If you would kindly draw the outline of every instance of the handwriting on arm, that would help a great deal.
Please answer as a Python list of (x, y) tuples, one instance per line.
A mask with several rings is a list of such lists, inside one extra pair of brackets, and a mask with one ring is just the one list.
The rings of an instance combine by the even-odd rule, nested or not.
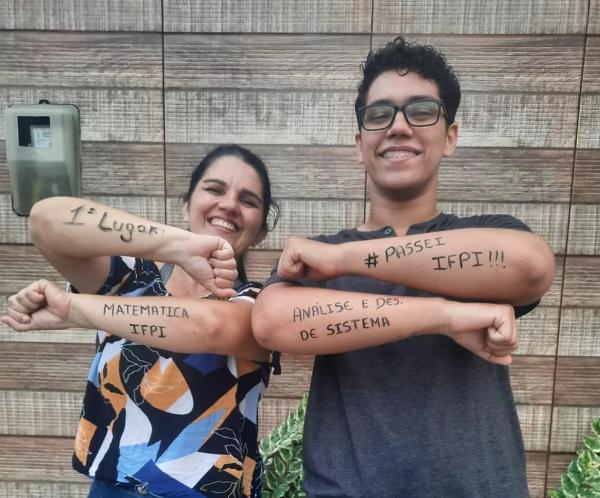
[[(445, 245), (442, 237), (431, 237), (407, 242), (403, 244), (388, 246), (384, 251), (385, 263), (389, 263), (397, 260), (403, 258)], [(368, 268), (376, 268), (379, 262), (380, 255), (373, 251), (368, 253), (364, 260), (365, 265)]]
[[(124, 242), (131, 242), (135, 233), (151, 235), (159, 234), (159, 228), (155, 225), (142, 223), (138, 224), (122, 222), (116, 219), (112, 219), (105, 210), (97, 222), (97, 216), (94, 216), (93, 224), (94, 222), (98, 229), (104, 232), (114, 232), (119, 234), (119, 238)], [(85, 225), (83, 218), (85, 214), (90, 215), (97, 215), (96, 209), (92, 207), (87, 210), (83, 204), (68, 212), (73, 214), (68, 221), (62, 222), (67, 225)]]
[(132, 334), (145, 336), (148, 335), (159, 338), (166, 338), (167, 336), (165, 332), (166, 327), (158, 325), (150, 324), (138, 324), (130, 323), (131, 331)]
[[(331, 336), (377, 328), (377, 329), (386, 328), (391, 326), (390, 317), (383, 315), (375, 316), (372, 315), (363, 317), (337, 320), (327, 324), (324, 330), (308, 327), (298, 331), (299, 336), (302, 341), (317, 339), (324, 336)], [(352, 311), (354, 308), (349, 301), (341, 301), (337, 302), (321, 304), (317, 303), (306, 307), (295, 307), (293, 311), (293, 322), (299, 322), (321, 316), (335, 314), (342, 314), (347, 311)], [(387, 297), (374, 297), (361, 299), (360, 305), (362, 309), (372, 309), (380, 311), (386, 308), (402, 305), (400, 298), (395, 296), (389, 296)]]
[(154, 316), (189, 319), (189, 314), (186, 308), (175, 306), (153, 305), (121, 304), (103, 304), (103, 315), (108, 316)]
[(502, 268), (506, 268), (504, 259), (504, 251), (492, 250), (486, 253), (481, 251), (464, 251), (457, 254), (449, 254), (430, 258), (437, 263), (433, 270), (444, 271), (453, 269), (462, 269), (472, 267), (481, 267), (485, 266)]

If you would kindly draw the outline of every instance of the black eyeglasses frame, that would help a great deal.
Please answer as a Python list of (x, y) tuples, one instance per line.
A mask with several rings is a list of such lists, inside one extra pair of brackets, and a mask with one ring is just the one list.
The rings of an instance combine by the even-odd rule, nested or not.
[[(407, 123), (412, 127), (424, 127), (433, 126), (439, 122), (442, 109), (446, 117), (447, 113), (443, 100), (432, 98), (421, 98), (419, 99), (412, 100), (401, 106), (397, 106), (391, 103), (379, 103), (367, 105), (358, 108), (358, 116), (360, 128), (369, 131), (379, 131), (389, 129), (393, 124), (398, 112), (402, 112), (403, 115)], [(423, 125), (411, 123), (405, 112), (406, 107), (419, 102), (435, 102), (438, 106), (438, 113), (435, 122)], [(387, 126), (379, 128), (365, 128), (364, 123), (364, 118), (365, 110), (372, 107), (384, 107), (393, 108), (394, 113), (390, 122)]]

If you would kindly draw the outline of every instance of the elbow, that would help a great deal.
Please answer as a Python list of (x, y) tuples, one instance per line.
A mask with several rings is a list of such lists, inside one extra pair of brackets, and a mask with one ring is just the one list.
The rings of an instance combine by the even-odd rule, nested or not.
[(545, 293), (549, 290), (553, 283), (555, 274), (555, 257), (550, 247), (540, 238), (534, 252), (535, 257), (531, 258), (522, 268), (525, 285), (523, 286), (524, 294), (522, 301), (526, 301), (525, 305), (536, 301), (542, 298)]
[(229, 355), (236, 351), (237, 345), (237, 329), (238, 321), (229, 319), (226, 313), (226, 307), (218, 306), (202, 310), (202, 320), (192, 320), (190, 324), (191, 328), (189, 338), (178, 352), (195, 353), (207, 353)]
[(268, 305), (260, 295), (253, 308), (251, 321), (252, 325), (252, 331), (257, 342), (264, 348), (271, 351), (280, 350), (278, 342), (278, 335), (277, 333), (279, 329), (276, 324), (277, 320), (272, 311), (272, 306)]
[(43, 254), (52, 246), (54, 242), (57, 247), (64, 246), (60, 241), (54, 241), (54, 229), (52, 213), (55, 213), (57, 209), (57, 197), (53, 197), (39, 200), (32, 206), (28, 222), (28, 233), (29, 239)]
[(43, 244), (45, 232), (44, 227), (46, 227), (48, 223), (47, 214), (49, 210), (47, 206), (48, 202), (48, 199), (44, 199), (34, 204), (31, 209), (28, 222), (28, 235), (31, 242), (38, 248)]

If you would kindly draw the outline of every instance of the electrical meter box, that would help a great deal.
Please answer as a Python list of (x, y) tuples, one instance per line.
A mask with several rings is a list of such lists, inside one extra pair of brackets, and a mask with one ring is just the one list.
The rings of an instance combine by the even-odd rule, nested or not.
[(39, 104), (27, 105), (11, 105), (5, 113), (5, 132), (7, 161), (9, 172), (13, 211), (19, 216), (28, 216), (34, 203), (46, 197), (59, 196), (81, 196), (81, 150), (79, 108), (71, 104), (52, 104), (41, 100)]

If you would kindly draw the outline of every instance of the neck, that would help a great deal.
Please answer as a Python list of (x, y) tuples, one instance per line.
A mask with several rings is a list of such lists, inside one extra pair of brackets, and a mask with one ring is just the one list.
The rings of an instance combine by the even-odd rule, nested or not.
[(437, 204), (437, 194), (434, 189), (426, 195), (413, 198), (401, 199), (389, 197), (375, 193), (371, 195), (369, 215), (365, 223), (359, 229), (368, 231), (377, 230), (386, 226), (390, 226), (394, 228), (396, 234), (401, 235), (405, 234), (408, 228), (412, 225), (430, 220), (434, 218), (440, 213)]

